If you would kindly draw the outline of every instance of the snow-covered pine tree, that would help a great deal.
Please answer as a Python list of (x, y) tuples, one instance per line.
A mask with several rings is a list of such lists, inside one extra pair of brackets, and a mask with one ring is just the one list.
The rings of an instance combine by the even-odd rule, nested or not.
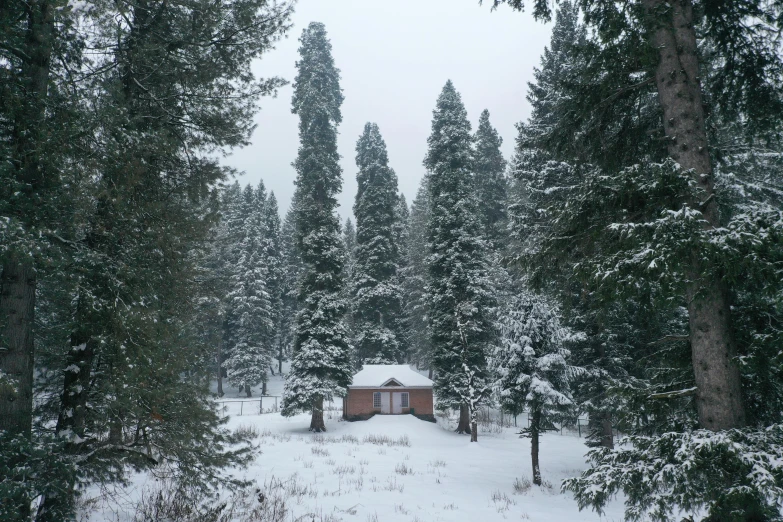
[(475, 186), (471, 129), (461, 97), (449, 79), (438, 98), (436, 108), (433, 112), (432, 132), (428, 140), (428, 151), (423, 163), (429, 172), (430, 219), (428, 225), (428, 237), (431, 249), (429, 268), (429, 320), (435, 371), (435, 390), (440, 408), (460, 408), (459, 433), (470, 433), (472, 442), (477, 439), (477, 407), (489, 394), (487, 354), (495, 336), (492, 318), (493, 297), (486, 258), (488, 244), (483, 237)]
[(402, 283), (405, 299), (406, 334), (409, 344), (409, 360), (421, 368), (429, 370), (429, 378), (433, 377), (431, 338), (429, 331), (427, 290), (429, 278), (429, 267), (428, 263), (429, 249), (428, 243), (429, 199), (427, 185), (427, 176), (423, 177), (416, 197), (412, 203), (407, 229), (407, 238), (405, 244), (404, 267), (401, 271)]
[(352, 313), (354, 320), (354, 342), (358, 364), (390, 364), (401, 363), (405, 357), (405, 347), (402, 342), (402, 294), (397, 275), (400, 253), (395, 234), (396, 213), (399, 200), (397, 193), (397, 176), (388, 165), (386, 145), (376, 124), (367, 123), (356, 145), (356, 163), (359, 168), (357, 176), (358, 189), (354, 206), (354, 213), (356, 220), (356, 244), (352, 291)]
[(506, 163), (500, 150), (503, 141), (495, 128), (491, 126), (489, 110), (485, 109), (480, 116), (479, 123), (475, 136), (475, 160), (474, 165), (476, 184), (484, 235), (497, 248), (506, 235), (506, 202), (507, 182), (505, 176)]
[(352, 376), (351, 349), (343, 319), (347, 305), (341, 295), (344, 287), (342, 275), (344, 256), (336, 212), (336, 196), (342, 184), (337, 147), (337, 126), (341, 121), (342, 91), (339, 84), (340, 75), (331, 55), (331, 46), (323, 23), (313, 22), (302, 32), (299, 51), (301, 59), (297, 63), (298, 72), (294, 83), (293, 112), (299, 115), (300, 148), (294, 165), (297, 172), (297, 198), (296, 233), (298, 249), (304, 266), (299, 286), (300, 311), (297, 316), (296, 333), (292, 365), (286, 380), (283, 401), (283, 414), (289, 416), (301, 411), (312, 411), (310, 430), (324, 432), (323, 402), (344, 394)]
[(296, 209), (298, 205), (296, 195), (294, 197), (284, 219), (281, 230), (282, 270), (281, 307), (279, 331), (280, 335), (280, 342), (278, 352), (278, 370), (282, 375), (283, 367), (283, 361), (289, 358), (293, 350), (295, 331), (295, 319), (298, 313), (298, 284), (302, 270), (302, 262), (296, 242)]
[(243, 202), (251, 207), (250, 213), (246, 216), (244, 228), (245, 233), (240, 248), (240, 256), (232, 277), (232, 290), (229, 294), (228, 298), (232, 304), (234, 337), (224, 364), (227, 370), (229, 382), (246, 392), (247, 396), (251, 397), (251, 387), (267, 381), (267, 370), (271, 362), (271, 352), (270, 339), (274, 324), (272, 317), (273, 311), (268, 286), (269, 275), (265, 244), (266, 235), (264, 214), (266, 199), (265, 190), (261, 181), (256, 192), (249, 185), (243, 192)]
[(539, 438), (541, 433), (554, 428), (554, 422), (563, 421), (569, 412), (573, 412), (574, 406), (570, 391), (569, 383), (575, 371), (568, 363), (569, 352), (565, 345), (573, 336), (561, 323), (557, 309), (543, 298), (521, 288), (501, 315), (500, 326), (501, 339), (493, 359), (497, 367), (496, 391), (503, 409), (515, 415), (524, 409), (528, 412), (529, 425), (521, 431), (522, 436), (531, 437), (531, 455), (533, 483), (541, 486), (542, 480), (539, 463)]
[[(269, 333), (266, 345), (270, 353), (270, 360), (275, 357), (281, 360), (283, 352), (282, 318), (283, 308), (283, 254), (281, 240), (281, 224), (277, 200), (274, 192), (270, 192), (264, 206), (263, 219), (265, 236), (263, 240), (263, 261), (266, 265), (267, 281), (267, 289), (270, 299), (272, 327)], [(264, 385), (262, 393), (266, 394), (266, 381), (263, 381)], [(271, 365), (270, 370), (274, 373)]]

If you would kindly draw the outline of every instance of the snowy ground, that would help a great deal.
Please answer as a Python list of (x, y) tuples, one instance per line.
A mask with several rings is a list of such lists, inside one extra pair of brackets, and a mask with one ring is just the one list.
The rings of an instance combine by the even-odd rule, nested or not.
[[(530, 478), (530, 443), (516, 435), (514, 428), (498, 428), (479, 433), (479, 443), (469, 443), (469, 437), (455, 434), (450, 419), (440, 419), (437, 425), (408, 416), (377, 416), (365, 422), (344, 422), (338, 409), (326, 414), (327, 434), (308, 433), (309, 415), (285, 418), (276, 413), (258, 414), (258, 402), (244, 404), (241, 417), (238, 403), (227, 404), (232, 415), (229, 427), (252, 427), (257, 433), (262, 454), (250, 468), (236, 472), (238, 477), (250, 479), (260, 485), (281, 484), (296, 494), (289, 499), (295, 513), (291, 520), (309, 521), (313, 518), (349, 522), (437, 522), (472, 520), (482, 522), (510, 520), (561, 522), (600, 520), (619, 521), (623, 519), (621, 501), (612, 502), (603, 519), (590, 511), (579, 512), (572, 497), (559, 493), (560, 480), (578, 474), (584, 467), (585, 441), (572, 434), (546, 434), (541, 441), (541, 464), (545, 487), (530, 486), (524, 491), (515, 490), (514, 483), (518, 478), (523, 483)], [(279, 378), (270, 383), (269, 394), (280, 395), (282, 382)], [(138, 489), (151, 486), (140, 477), (135, 490), (127, 492), (130, 498), (138, 496)], [(225, 400), (240, 399), (235, 389), (228, 388)], [(265, 399), (264, 408), (273, 406), (274, 399)]]

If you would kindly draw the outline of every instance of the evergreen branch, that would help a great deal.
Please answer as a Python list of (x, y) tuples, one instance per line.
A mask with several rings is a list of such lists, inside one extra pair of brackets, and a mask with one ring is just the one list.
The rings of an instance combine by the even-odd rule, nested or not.
[(649, 343), (650, 346), (660, 344), (671, 342), (690, 341), (690, 336), (686, 334), (682, 334), (680, 335), (667, 335), (655, 341)]
[(649, 399), (669, 399), (682, 397), (687, 396), (695, 395), (697, 391), (697, 387), (693, 387), (680, 390), (673, 391), (667, 392), (654, 393), (648, 396)]

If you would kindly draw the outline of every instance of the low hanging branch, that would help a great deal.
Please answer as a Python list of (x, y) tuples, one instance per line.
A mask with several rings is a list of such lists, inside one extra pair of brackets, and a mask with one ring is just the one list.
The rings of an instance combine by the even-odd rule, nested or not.
[(655, 393), (648, 396), (649, 399), (669, 399), (687, 396), (695, 395), (698, 387), (693, 387), (685, 389), (666, 392)]

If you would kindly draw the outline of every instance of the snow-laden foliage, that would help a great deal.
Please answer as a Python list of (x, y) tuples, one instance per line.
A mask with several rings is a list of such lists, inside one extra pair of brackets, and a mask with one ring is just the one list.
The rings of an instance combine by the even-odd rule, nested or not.
[(232, 331), (232, 341), (226, 348), (228, 357), (223, 363), (228, 372), (229, 382), (250, 394), (250, 387), (267, 380), (267, 372), (273, 356), (274, 323), (273, 318), (274, 309), (270, 290), (273, 275), (271, 271), (276, 259), (266, 221), (266, 194), (262, 184), (254, 193), (251, 189), (250, 208), (243, 226), (244, 237), (239, 246), (239, 259), (233, 270), (231, 281), (232, 289), (228, 295), (232, 313), (230, 324)]
[(663, 433), (654, 437), (633, 436), (622, 439), (616, 449), (597, 448), (588, 453), (592, 466), (578, 478), (568, 479), (563, 484), (563, 490), (573, 492), (581, 508), (592, 507), (600, 512), (610, 499), (622, 492), (626, 498), (626, 519), (631, 521), (648, 520), (663, 522), (671, 520), (682, 512), (696, 516), (707, 515), (708, 519), (730, 522), (752, 520), (783, 520), (783, 426), (778, 424), (763, 428), (736, 429), (718, 432), (703, 430)]
[(300, 148), (294, 165), (297, 171), (296, 210), (296, 229), (297, 247), (303, 266), (298, 288), (299, 310), (296, 321), (296, 333), (292, 363), (284, 391), (283, 413), (290, 416), (300, 411), (313, 411), (313, 430), (323, 431), (322, 401), (343, 394), (351, 379), (351, 348), (343, 318), (347, 307), (343, 294), (344, 249), (339, 231), (339, 220), (335, 212), (337, 204), (336, 197), (342, 184), (337, 147), (337, 126), (341, 120), (340, 106), (343, 98), (339, 82), (339, 71), (334, 65), (329, 41), (323, 24), (314, 22), (304, 29), (300, 41), (298, 71), (294, 85), (293, 112), (299, 115)]
[(475, 177), (484, 236), (489, 240), (496, 244), (501, 242), (501, 238), (505, 236), (506, 214), (506, 199), (507, 181), (505, 177), (505, 171), (506, 163), (500, 150), (503, 141), (497, 131), (491, 124), (489, 111), (485, 109), (480, 116), (478, 127), (475, 136)]
[[(433, 364), (436, 371), (435, 386), (439, 408), (452, 408), (467, 404), (475, 406), (490, 393), (486, 360), (495, 336), (492, 316), (494, 301), (487, 262), (488, 244), (483, 237), (473, 167), (473, 139), (464, 105), (452, 82), (448, 81), (438, 98), (436, 108), (433, 112), (432, 131), (428, 139), (429, 148), (424, 163), (429, 172), (428, 180), (429, 204), (428, 238), (430, 247), (429, 266), (428, 315), (433, 353)], [(471, 411), (475, 421), (476, 408)]]
[(406, 349), (403, 339), (402, 322), (402, 291), (399, 284), (398, 270), (400, 262), (400, 246), (397, 242), (396, 234), (398, 198), (397, 191), (397, 176), (388, 165), (388, 157), (385, 143), (376, 124), (367, 123), (356, 145), (358, 173), (357, 178), (358, 189), (354, 206), (354, 214), (356, 218), (356, 238), (355, 263), (352, 275), (352, 313), (357, 364), (394, 364), (403, 362)]
[(558, 310), (543, 297), (521, 290), (500, 313), (500, 343), (493, 356), (497, 377), (495, 388), (501, 407), (515, 415), (525, 410), (539, 409), (543, 414), (542, 424), (549, 427), (565, 413), (574, 408), (569, 384), (577, 372), (569, 363), (570, 353), (566, 345), (581, 337), (562, 325)]
[(426, 175), (422, 180), (416, 196), (412, 203), (407, 231), (407, 240), (405, 246), (404, 267), (401, 272), (404, 295), (404, 301), (407, 330), (407, 339), (409, 343), (409, 358), (420, 368), (432, 369), (432, 351), (431, 336), (429, 331), (427, 291), (429, 278), (427, 229), (429, 218), (428, 179)]

